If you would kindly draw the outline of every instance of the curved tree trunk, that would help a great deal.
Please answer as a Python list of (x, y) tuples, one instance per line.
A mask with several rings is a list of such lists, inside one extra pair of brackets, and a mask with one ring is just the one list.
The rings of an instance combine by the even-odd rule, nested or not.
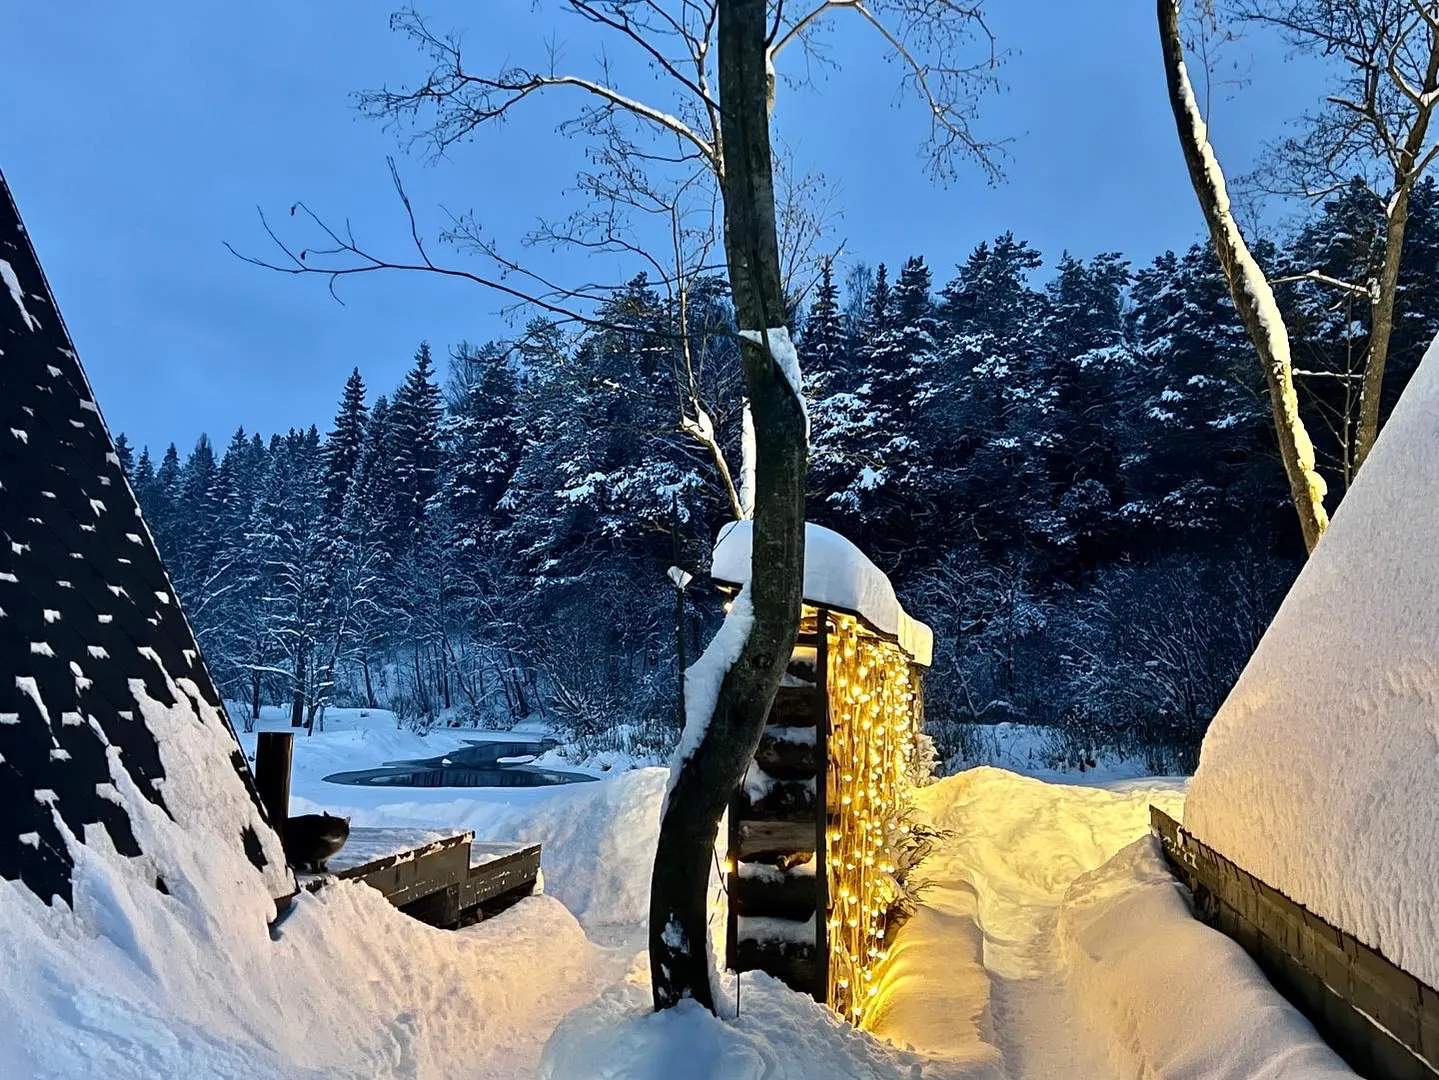
[[(718, 823), (759, 742), (768, 712), (793, 648), (801, 610), (804, 527), (804, 480), (808, 454), (802, 404), (766, 348), (746, 339), (741, 353), (755, 425), (757, 457), (751, 598), (754, 623), (738, 657), (723, 678), (713, 715), (697, 748), (679, 765), (662, 819), (652, 881), (649, 929), (650, 963), (655, 1007), (665, 1009), (688, 997), (714, 1009), (709, 977), (707, 893)], [(767, 105), (765, 0), (719, 0), (718, 31), (719, 92), (723, 134), (723, 193), (727, 265), (740, 329), (762, 330), (786, 326), (776, 229)]]
[(1210, 229), (1214, 247), (1229, 286), (1231, 297), (1258, 355), (1266, 377), (1280, 451), (1307, 550), (1311, 552), (1329, 523), (1323, 502), (1327, 486), (1316, 470), (1314, 449), (1300, 414), (1293, 381), (1289, 338), (1266, 276), (1253, 258), (1232, 215), (1224, 178), (1207, 137), (1207, 128), (1196, 103), (1185, 66), (1179, 24), (1179, 0), (1158, 0), (1158, 17), (1169, 98), (1190, 178)]

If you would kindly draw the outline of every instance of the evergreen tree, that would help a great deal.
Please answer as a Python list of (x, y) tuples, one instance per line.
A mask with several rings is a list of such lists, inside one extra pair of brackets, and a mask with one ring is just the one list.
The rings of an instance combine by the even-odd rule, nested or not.
[(839, 291), (833, 277), (833, 259), (825, 259), (821, 265), (821, 276), (799, 343), (803, 358), (807, 390), (812, 398), (822, 398), (830, 389), (840, 389), (847, 361), (846, 336), (843, 317), (839, 303)]
[(500, 502), (519, 463), (522, 447), (514, 436), (519, 427), (519, 381), (510, 360), (510, 349), (493, 341), (479, 350), (461, 345), (453, 356), (453, 396), (444, 429), (445, 456), (448, 463), (444, 475), (444, 498), (458, 541), (469, 546), (479, 543), (499, 526)]
[(124, 474), (129, 478), (133, 473), (135, 466), (133, 450), (125, 434), (121, 431), (115, 441), (115, 451)]
[(332, 430), (325, 443), (326, 479), (325, 511), (332, 518), (340, 518), (348, 498), (349, 489), (358, 467), (364, 440), (368, 411), (365, 401), (366, 389), (357, 366), (347, 379)]
[(394, 479), (393, 501), (389, 521), (390, 534), (401, 546), (419, 530), (428, 503), (437, 491), (440, 465), (440, 421), (443, 414), (442, 394), (435, 381), (430, 349), (427, 343), (422, 343), (417, 351), (414, 364), (393, 401), (388, 432), (393, 459)]

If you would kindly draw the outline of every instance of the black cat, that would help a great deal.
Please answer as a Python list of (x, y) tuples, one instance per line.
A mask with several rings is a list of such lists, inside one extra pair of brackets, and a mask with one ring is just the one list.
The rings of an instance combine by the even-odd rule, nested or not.
[(287, 820), (283, 834), (283, 849), (290, 865), (298, 871), (320, 873), (325, 872), (328, 860), (340, 850), (348, 839), (350, 819), (324, 814), (291, 817)]

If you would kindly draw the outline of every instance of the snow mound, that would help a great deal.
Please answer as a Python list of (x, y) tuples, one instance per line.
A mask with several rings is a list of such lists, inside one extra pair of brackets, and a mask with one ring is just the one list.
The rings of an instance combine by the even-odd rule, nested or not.
[[(806, 523), (803, 599), (812, 604), (827, 606), (860, 615), (882, 633), (894, 636), (902, 647), (915, 661), (928, 667), (932, 659), (932, 632), (928, 626), (905, 613), (887, 576), (852, 543), (838, 533), (813, 523)], [(720, 530), (712, 556), (711, 576), (717, 581), (742, 586), (750, 582), (754, 523), (747, 521), (730, 522)]]
[(1185, 814), (1185, 828), (1271, 886), (1367, 943), (1430, 986), (1439, 986), (1439, 845), (1439, 638), (1439, 354), (1439, 341), (1430, 347), (1356, 481), (1207, 733)]
[(625, 773), (600, 783), (570, 785), (562, 794), (537, 806), (525, 807), (507, 821), (492, 823), (486, 830), (490, 838), (541, 843), (546, 892), (558, 899), (586, 926), (634, 925), (644, 922), (648, 916), (650, 879), (659, 832), (660, 807), (665, 793), (669, 770), (655, 767)]
[(917, 1056), (890, 1047), (842, 1022), (833, 1012), (762, 973), (745, 973), (739, 1017), (722, 1021), (691, 1001), (657, 1014), (652, 1011), (648, 979), (638, 967), (626, 981), (570, 1015), (556, 1029), (544, 1051), (539, 1075), (546, 1080), (827, 1080), (852, 1077), (867, 1080), (897, 1080), (926, 1075)]
[(301, 807), (351, 816), (353, 825), (396, 827), (443, 827), (474, 830), (476, 840), (540, 843), (545, 892), (562, 902), (586, 928), (639, 925), (648, 918), (650, 876), (658, 837), (660, 809), (665, 794), (668, 768), (651, 767), (621, 773), (597, 782), (538, 788), (475, 789), (471, 795), (461, 789), (411, 789), (415, 797), (408, 801), (369, 803), (374, 797), (394, 799), (396, 791), (325, 784), (325, 802), (303, 801)]
[(1087, 1031), (1098, 1035), (1117, 1074), (1161, 1080), (1321, 1080), (1355, 1075), (1320, 1038), (1308, 1022), (1278, 994), (1239, 945), (1196, 920), (1150, 837), (1135, 841), (1101, 867), (1073, 882), (1059, 912), (1056, 935), (1069, 969), (1070, 997)]
[[(275, 912), (268, 893), (243, 853), (175, 823), (160, 809), (138, 799), (137, 831), (149, 852), (164, 852), (168, 896), (154, 888), (155, 866), (119, 855), (99, 837), (73, 847), (74, 908), (48, 907), (17, 882), (0, 881), (0, 1014), (0, 1076), (60, 1080), (203, 1077), (221, 1080), (347, 1080), (457, 1076), (495, 1079), (527, 1074), (536, 1067), (543, 1042), (563, 1013), (591, 999), (613, 978), (612, 961), (588, 941), (575, 919), (553, 897), (534, 897), (466, 932), (430, 929), (393, 909), (378, 891), (346, 881), (299, 897), (272, 937), (266, 919)], [(543, 978), (516, 978), (523, 971), (544, 972)]]

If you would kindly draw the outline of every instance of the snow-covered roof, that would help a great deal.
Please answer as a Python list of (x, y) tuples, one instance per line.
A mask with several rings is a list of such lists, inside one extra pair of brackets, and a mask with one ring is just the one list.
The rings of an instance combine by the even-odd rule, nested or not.
[[(835, 531), (807, 522), (805, 537), (805, 565), (803, 597), (809, 603), (859, 615), (877, 631), (894, 638), (914, 661), (928, 667), (932, 660), (932, 632), (926, 624), (910, 617), (902, 607), (888, 578), (853, 543)], [(711, 575), (717, 581), (741, 586), (749, 581), (753, 536), (752, 521), (736, 521), (721, 527), (713, 553)]]
[(1432, 987), (1439, 986), (1439, 667), (1439, 343), (1437, 339), (1424, 357), (1362, 470), (1206, 735), (1184, 816), (1186, 828), (1276, 889), (1359, 938)]
[[(19, 881), (43, 901), (74, 901), (82, 864), (103, 853), (146, 857), (147, 877), (179, 884), (181, 853), (164, 831), (176, 826), (197, 849), (224, 850), (275, 897), (294, 888), (277, 837), (266, 823), (240, 750), (153, 543), (9, 191), (0, 175), (0, 531), (0, 877)], [(7, 889), (0, 897), (0, 909), (15, 896)]]

